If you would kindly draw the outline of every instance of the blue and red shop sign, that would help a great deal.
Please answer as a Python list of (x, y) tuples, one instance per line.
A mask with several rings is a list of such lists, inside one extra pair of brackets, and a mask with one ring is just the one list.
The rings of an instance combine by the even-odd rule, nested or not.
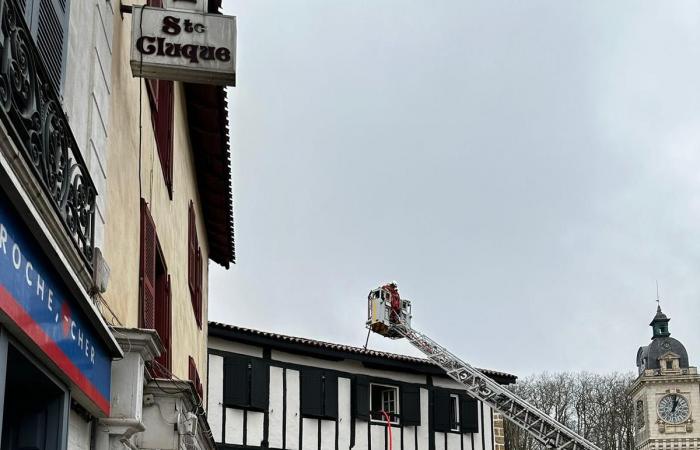
[(6, 197), (0, 194), (0, 308), (64, 373), (82, 392), (98, 406), (103, 413), (109, 414), (111, 362), (110, 354), (79, 305), (62, 280), (27, 228), (18, 217)]

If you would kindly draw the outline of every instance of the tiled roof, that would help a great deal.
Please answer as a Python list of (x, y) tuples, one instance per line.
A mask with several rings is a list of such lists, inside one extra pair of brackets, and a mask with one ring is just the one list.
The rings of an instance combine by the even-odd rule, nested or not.
[[(348, 354), (369, 357), (374, 357), (378, 359), (395, 361), (438, 367), (429, 359), (357, 347), (318, 340), (263, 331), (210, 321), (209, 326), (210, 334), (217, 329), (230, 331), (238, 335), (245, 335), (262, 337), (276, 341), (301, 345), (321, 349), (331, 350)], [(518, 378), (514, 375), (499, 371), (488, 369), (478, 369), (483, 373), (492, 377), (496, 377), (513, 382)]]

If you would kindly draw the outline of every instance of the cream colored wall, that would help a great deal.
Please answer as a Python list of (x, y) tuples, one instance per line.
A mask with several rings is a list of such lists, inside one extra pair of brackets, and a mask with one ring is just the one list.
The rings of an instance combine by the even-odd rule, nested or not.
[[(195, 358), (202, 383), (206, 384), (206, 355), (208, 279), (208, 263), (203, 266), (203, 329), (198, 329), (191, 303), (188, 282), (188, 208), (190, 200), (194, 202), (197, 220), (197, 230), (204, 262), (208, 262), (209, 251), (201, 207), (196, 187), (193, 155), (189, 143), (183, 87), (181, 83), (175, 83), (173, 174), (173, 199), (169, 198), (156, 148), (146, 87), (142, 80), (132, 77), (129, 62), (131, 16), (125, 13), (122, 19), (118, 14), (114, 16), (114, 37), (112, 73), (113, 90), (107, 186), (109, 192), (104, 254), (111, 270), (109, 287), (104, 296), (120, 323), (130, 327), (138, 326), (139, 304), (139, 260), (140, 212), (139, 188), (149, 205), (172, 284), (172, 371), (179, 378), (188, 379), (188, 356)], [(141, 86), (141, 100), (143, 133), (141, 144), (141, 188), (139, 184), (139, 86)]]

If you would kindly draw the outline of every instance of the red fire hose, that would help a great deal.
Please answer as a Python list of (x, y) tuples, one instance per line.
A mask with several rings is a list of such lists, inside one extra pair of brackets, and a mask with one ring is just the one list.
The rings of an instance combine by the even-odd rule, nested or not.
[(382, 410), (381, 412), (384, 416), (386, 420), (388, 429), (388, 434), (389, 444), (388, 448), (389, 450), (393, 450), (393, 443), (392, 432), (390, 416), (388, 415), (386, 411)]

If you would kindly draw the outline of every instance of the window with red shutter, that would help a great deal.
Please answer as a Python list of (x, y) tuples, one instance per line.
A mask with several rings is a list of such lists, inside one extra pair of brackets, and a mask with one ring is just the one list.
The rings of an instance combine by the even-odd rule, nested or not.
[(201, 250), (198, 243), (198, 239), (196, 227), (196, 218), (193, 203), (190, 201), (188, 216), (188, 281), (193, 309), (196, 321), (201, 330), (202, 324), (202, 263)]
[[(146, 83), (152, 114), (151, 114), (157, 148), (165, 183), (172, 200), (173, 176), (173, 129), (174, 107), (174, 83), (171, 81), (152, 79), (148, 79)], [(147, 6), (163, 8), (163, 0), (148, 0)]]
[(154, 375), (163, 378), (169, 378), (171, 367), (171, 345), (172, 327), (171, 320), (172, 314), (171, 309), (172, 297), (170, 276), (168, 275), (164, 257), (158, 241), (155, 225), (146, 202), (142, 198), (141, 203), (141, 219), (140, 286), (140, 327), (157, 331), (165, 350), (156, 361), (160, 364), (154, 368)]
[(155, 371), (157, 376), (163, 378), (171, 378), (171, 347), (172, 330), (171, 319), (172, 315), (171, 311), (172, 297), (172, 292), (170, 276), (164, 273), (161, 279), (164, 285), (162, 291), (157, 292), (156, 301), (156, 317), (155, 328), (161, 340), (164, 349), (160, 356), (156, 360), (160, 365), (159, 369)]
[(196, 225), (196, 219), (193, 202), (190, 200), (188, 215), (188, 284), (192, 299), (193, 307), (195, 304), (194, 300), (195, 286), (195, 262), (197, 247), (198, 247)]
[(173, 176), (173, 121), (174, 83), (171, 81), (159, 80), (152, 85), (151, 90), (155, 90), (155, 95), (152, 96), (152, 121), (156, 140), (156, 144), (163, 174), (165, 183), (171, 198), (172, 198)]
[(189, 355), (189, 380), (193, 382), (197, 393), (202, 400), (203, 398), (203, 388), (199, 374), (193, 357)]
[(201, 249), (198, 246), (196, 256), (195, 291), (195, 314), (199, 328), (201, 329), (202, 325), (202, 263), (203, 265)]

